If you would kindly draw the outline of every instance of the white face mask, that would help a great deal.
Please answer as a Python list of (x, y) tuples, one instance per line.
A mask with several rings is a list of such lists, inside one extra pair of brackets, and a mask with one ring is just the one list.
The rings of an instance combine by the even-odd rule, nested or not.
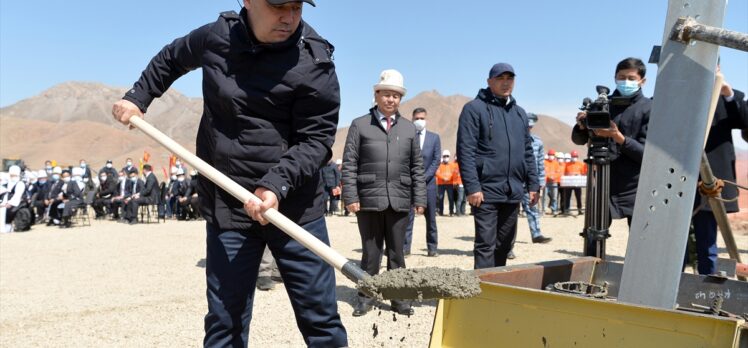
[(118, 179), (120, 182), (125, 181), (125, 177), (123, 176), (119, 176), (119, 179)]
[(176, 180), (180, 181), (178, 182), (182, 182), (186, 179), (184, 177), (180, 177)]
[(53, 180), (58, 181), (56, 180), (60, 180), (60, 176), (59, 174), (56, 174), (52, 175)]
[(132, 166), (132, 162), (128, 162), (125, 164), (129, 167)]
[(416, 120), (413, 122), (415, 126), (418, 131), (422, 131), (425, 129), (426, 125), (426, 120), (420, 119), (418, 120)]
[(111, 163), (107, 163), (106, 166), (106, 168), (112, 168), (112, 164)]
[(100, 176), (100, 182), (105, 182), (107, 178), (106, 176)]
[(172, 175), (171, 178), (172, 181), (177, 180), (177, 176), (176, 175)]
[(65, 177), (61, 179), (64, 183), (69, 183), (71, 180), (71, 178), (69, 177)]

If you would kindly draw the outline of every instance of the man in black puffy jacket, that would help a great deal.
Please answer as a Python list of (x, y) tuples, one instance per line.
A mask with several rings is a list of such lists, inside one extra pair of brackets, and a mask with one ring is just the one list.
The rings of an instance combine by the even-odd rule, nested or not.
[(169, 44), (154, 57), (137, 82), (113, 108), (114, 117), (126, 125), (130, 116), (142, 115), (154, 98), (161, 96), (176, 79), (194, 69), (202, 68), (204, 108), (197, 136), (196, 149), (199, 157), (259, 197), (263, 203), (240, 202), (210, 181), (199, 176), (197, 184), (202, 215), (207, 223), (207, 286), (208, 312), (205, 318), (205, 346), (246, 346), (257, 272), (265, 246), (269, 247), (277, 261), (297, 319), (297, 323), (307, 345), (311, 347), (338, 347), (347, 345), (347, 335), (337, 312), (334, 270), (320, 258), (268, 222), (262, 215), (268, 208), (275, 208), (325, 243), (329, 243), (325, 222), (319, 169), (330, 159), (339, 113), (339, 86), (332, 58), (333, 47), (301, 19), (302, 1), (274, 0), (245, 0), (241, 13), (225, 12), (214, 22), (199, 28)]
[(487, 80), (488, 88), (480, 90), (476, 98), (464, 106), (459, 118), (459, 124), (457, 136), (457, 157), (464, 187), (473, 212), (475, 225), (474, 262), (474, 269), (504, 266), (515, 235), (519, 206), (526, 191), (530, 194), (530, 206), (534, 206), (537, 202), (540, 186), (537, 175), (534, 155), (527, 114), (516, 102), (512, 95), (515, 75), (513, 67), (506, 63), (497, 63), (491, 69)]
[[(343, 187), (343, 198), (349, 211), (357, 214), (358, 225), (362, 240), (362, 269), (373, 275), (379, 272), (384, 243), (388, 270), (405, 267), (404, 244), (410, 210), (415, 206), (417, 214), (422, 214), (426, 204), (426, 190), (422, 158), (414, 124), (399, 114), (400, 101), (406, 92), (401, 74), (395, 70), (386, 70), (381, 73), (379, 82), (374, 87), (374, 96), (376, 104), (366, 115), (354, 119), (349, 130), (344, 148), (342, 173)], [(360, 293), (354, 309), (354, 316), (364, 315), (372, 308), (373, 300), (365, 297)], [(392, 310), (408, 316), (414, 312), (410, 304), (404, 301), (392, 300)]]

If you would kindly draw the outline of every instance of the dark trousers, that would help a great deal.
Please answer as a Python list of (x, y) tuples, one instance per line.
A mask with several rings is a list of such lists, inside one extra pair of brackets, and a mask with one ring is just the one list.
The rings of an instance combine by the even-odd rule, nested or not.
[[(204, 347), (247, 347), (255, 288), (259, 267), (266, 244), (275, 258), (291, 302), (299, 329), (308, 347), (347, 347), (347, 334), (337, 310), (334, 269), (313, 253), (281, 231), (270, 225), (263, 227), (258, 226), (250, 231), (222, 230), (211, 224), (207, 224), (207, 248), (206, 269), (208, 312), (205, 318), (205, 330)], [(324, 217), (301, 226), (329, 246), (329, 241)]]
[(444, 215), (444, 200), (445, 192), (448, 199), (449, 205), (449, 213), (450, 215), (454, 214), (454, 209), (455, 205), (454, 198), (454, 189), (453, 185), (449, 184), (450, 185), (438, 185), (437, 203), (437, 207), (439, 215)]
[[(698, 274), (707, 275), (716, 273), (717, 269), (718, 248), (717, 247), (717, 223), (713, 213), (714, 212), (701, 210), (692, 219), (696, 241), (697, 262)], [(687, 263), (689, 254), (687, 249), (685, 257), (685, 262)]]
[(110, 210), (112, 214), (114, 219), (119, 219), (120, 217), (120, 209), (125, 207), (125, 205), (124, 200), (118, 199), (115, 200), (110, 203)]
[(561, 187), (562, 205), (562, 212), (567, 214), (570, 210), (571, 196), (573, 191), (576, 201), (577, 209), (580, 213), (582, 210), (581, 188), (577, 187)]
[(66, 202), (65, 202), (62, 213), (62, 217), (64, 218), (68, 218), (72, 216), (74, 211), (79, 208), (82, 208), (86, 206), (84, 200), (80, 199), (74, 199)]
[[(396, 212), (390, 207), (383, 211), (379, 212), (366, 212), (360, 211), (356, 214), (362, 241), (362, 248), (363, 250), (361, 264), (362, 269), (371, 275), (378, 275), (383, 253), (383, 244), (385, 245), (384, 252), (387, 257), (387, 270), (401, 268), (405, 268), (404, 249), (404, 245), (405, 233), (408, 221), (409, 212)], [(402, 305), (403, 301), (392, 300), (392, 305), (397, 306)]]
[[(436, 222), (436, 185), (434, 184), (427, 188), (427, 205), (423, 215), (426, 222), (426, 235), (427, 247), (429, 251), (436, 251), (438, 243), (438, 234)], [(412, 244), (413, 232), (413, 227), (415, 215), (414, 209), (411, 209), (408, 219), (408, 224), (406, 230), (404, 245), (404, 252), (410, 253)]]
[(513, 240), (516, 234), (516, 226), (518, 218), (519, 207), (519, 203), (482, 203), (479, 208), (473, 207), (475, 227), (474, 258), (474, 269), (478, 269), (502, 266), (506, 266), (507, 255), (511, 249)]
[(127, 221), (133, 221), (137, 220), (138, 209), (140, 205), (156, 204), (149, 199), (145, 197), (140, 197), (136, 199), (132, 199), (127, 203), (124, 216)]
[(111, 197), (109, 198), (99, 198), (95, 199), (92, 205), (93, 208), (96, 214), (96, 217), (100, 217), (105, 215), (107, 214), (107, 210), (111, 211)]

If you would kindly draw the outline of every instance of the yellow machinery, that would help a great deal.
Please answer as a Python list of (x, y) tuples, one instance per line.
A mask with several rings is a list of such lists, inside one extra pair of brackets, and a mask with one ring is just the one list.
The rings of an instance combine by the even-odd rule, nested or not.
[[(683, 274), (678, 300), (680, 310), (672, 310), (622, 303), (614, 301), (621, 275), (622, 265), (589, 257), (576, 259), (480, 270), (476, 271), (481, 279), (482, 295), (466, 300), (439, 300), (431, 338), (430, 347), (715, 347), (748, 347), (748, 325), (745, 318), (733, 315), (748, 312), (748, 283), (721, 278)], [(545, 290), (559, 284), (607, 284), (596, 294), (578, 287), (567, 293)], [(716, 302), (721, 302), (719, 308), (713, 308)]]

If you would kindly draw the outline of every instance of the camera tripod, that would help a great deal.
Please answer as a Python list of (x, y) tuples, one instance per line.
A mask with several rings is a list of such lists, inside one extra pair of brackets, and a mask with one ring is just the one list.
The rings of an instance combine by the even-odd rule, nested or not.
[(585, 220), (583, 232), (579, 234), (584, 238), (584, 255), (605, 259), (605, 240), (610, 237), (609, 228), (611, 222), (609, 205), (610, 189), (610, 166), (609, 139), (591, 136), (588, 154), (586, 161), (589, 168), (587, 175), (587, 193), (585, 205)]

